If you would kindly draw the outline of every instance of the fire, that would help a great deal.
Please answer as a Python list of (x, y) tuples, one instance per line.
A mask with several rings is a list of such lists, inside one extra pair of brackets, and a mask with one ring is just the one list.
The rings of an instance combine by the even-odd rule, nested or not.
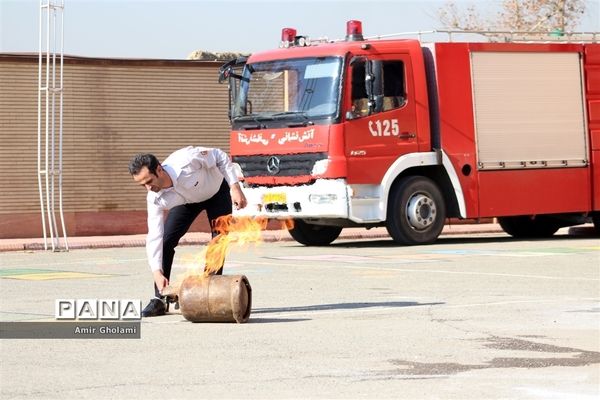
[[(232, 245), (237, 246), (245, 246), (249, 244), (258, 245), (263, 241), (262, 235), (262, 231), (266, 230), (269, 220), (266, 218), (234, 217), (231, 215), (226, 215), (215, 220), (212, 228), (217, 234), (207, 245), (202, 252), (191, 257), (187, 257), (182, 262), (188, 266), (186, 273), (175, 281), (180, 282), (186, 277), (191, 275), (200, 277), (202, 278), (216, 273), (223, 265), (227, 254)], [(279, 221), (281, 229), (291, 229), (293, 226), (293, 219)], [(169, 286), (174, 289), (180, 285), (172, 281)]]
[(235, 218), (229, 215), (218, 218), (214, 223), (213, 230), (218, 233), (208, 244), (205, 253), (205, 261), (204, 277), (215, 273), (223, 266), (230, 244), (235, 243), (242, 246), (249, 243), (257, 244), (262, 242), (262, 238), (261, 231), (266, 229), (268, 221), (266, 218), (259, 218), (241, 217)]

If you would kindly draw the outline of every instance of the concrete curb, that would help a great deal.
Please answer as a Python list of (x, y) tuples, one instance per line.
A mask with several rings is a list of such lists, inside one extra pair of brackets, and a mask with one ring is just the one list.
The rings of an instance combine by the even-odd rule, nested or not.
[[(145, 235), (123, 235), (117, 236), (77, 237), (68, 238), (69, 250), (82, 249), (116, 248), (129, 247), (145, 247)], [(498, 224), (458, 224), (445, 226), (441, 236), (452, 235), (485, 234), (503, 232)], [(0, 239), (0, 252), (19, 251), (37, 251), (44, 250), (44, 243), (43, 238), (29, 238), (25, 239)], [(343, 230), (340, 239), (354, 239), (391, 238), (384, 227), (368, 229), (361, 228), (347, 228)], [(203, 232), (193, 232), (185, 235), (181, 240), (179, 245), (206, 245), (211, 237), (209, 233)], [(263, 231), (262, 238), (263, 242), (293, 241), (290, 235), (284, 230)], [(59, 247), (63, 246), (62, 239)], [(49, 242), (47, 247), (52, 248)]]

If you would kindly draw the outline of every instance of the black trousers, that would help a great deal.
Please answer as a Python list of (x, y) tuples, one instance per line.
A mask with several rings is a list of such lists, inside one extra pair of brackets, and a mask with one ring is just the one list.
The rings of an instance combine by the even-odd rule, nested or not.
[[(175, 248), (178, 244), (180, 239), (188, 230), (196, 218), (202, 211), (206, 210), (208, 219), (212, 228), (214, 225), (214, 220), (222, 216), (227, 215), (232, 213), (232, 203), (229, 186), (224, 179), (218, 191), (218, 192), (208, 200), (198, 203), (193, 203), (181, 205), (170, 209), (164, 226), (163, 245), (163, 274), (169, 280), (175, 253)], [(154, 288), (156, 297), (161, 297), (160, 293), (155, 283)], [(212, 230), (213, 239), (218, 233)], [(217, 274), (222, 274), (222, 265)]]

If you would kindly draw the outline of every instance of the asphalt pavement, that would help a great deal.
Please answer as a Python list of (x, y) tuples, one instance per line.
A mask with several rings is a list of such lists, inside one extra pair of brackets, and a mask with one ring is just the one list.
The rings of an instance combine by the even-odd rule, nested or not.
[[(351, 230), (330, 246), (311, 248), (298, 245), (279, 231), (268, 232), (269, 239), (260, 245), (233, 246), (227, 257), (225, 274), (247, 276), (252, 287), (252, 311), (248, 323), (190, 323), (174, 308), (166, 316), (142, 319), (140, 339), (0, 339), (0, 398), (7, 399), (343, 399), (599, 399), (600, 395), (600, 243), (591, 226), (560, 230), (554, 238), (541, 240), (516, 240), (501, 232), (493, 232), (445, 232), (435, 244), (424, 246), (398, 246), (381, 230), (365, 231), (373, 237), (349, 237)], [(55, 323), (56, 299), (139, 299), (145, 304), (152, 294), (152, 283), (143, 247), (80, 248), (65, 252), (26, 250), (0, 252), (0, 323), (45, 322)], [(181, 246), (177, 252), (173, 276), (175, 281), (200, 259), (203, 246)]]
[[(110, 248), (127, 247), (141, 247), (145, 245), (146, 234), (132, 235), (95, 236), (79, 237), (67, 237), (68, 249)], [(0, 239), (0, 252), (7, 251), (38, 250), (51, 249), (51, 242), (42, 238), (19, 238), (15, 239)], [(446, 225), (441, 235), (479, 234), (503, 232), (501, 227), (493, 222), (483, 224), (460, 224)], [(389, 237), (386, 228), (380, 227), (371, 229), (357, 228), (345, 228), (338, 239), (353, 239), (384, 238)], [(212, 238), (209, 232), (189, 232), (180, 241), (180, 245), (204, 245)], [(262, 240), (266, 242), (279, 241), (294, 241), (286, 230), (264, 230), (262, 234)], [(56, 247), (62, 250), (65, 246), (63, 236)]]

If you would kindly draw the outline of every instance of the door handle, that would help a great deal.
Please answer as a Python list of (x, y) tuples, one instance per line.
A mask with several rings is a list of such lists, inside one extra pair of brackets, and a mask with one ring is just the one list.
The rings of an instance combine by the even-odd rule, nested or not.
[(397, 136), (399, 137), (397, 138), (402, 139), (409, 139), (417, 137), (415, 133), (407, 132), (403, 132)]

